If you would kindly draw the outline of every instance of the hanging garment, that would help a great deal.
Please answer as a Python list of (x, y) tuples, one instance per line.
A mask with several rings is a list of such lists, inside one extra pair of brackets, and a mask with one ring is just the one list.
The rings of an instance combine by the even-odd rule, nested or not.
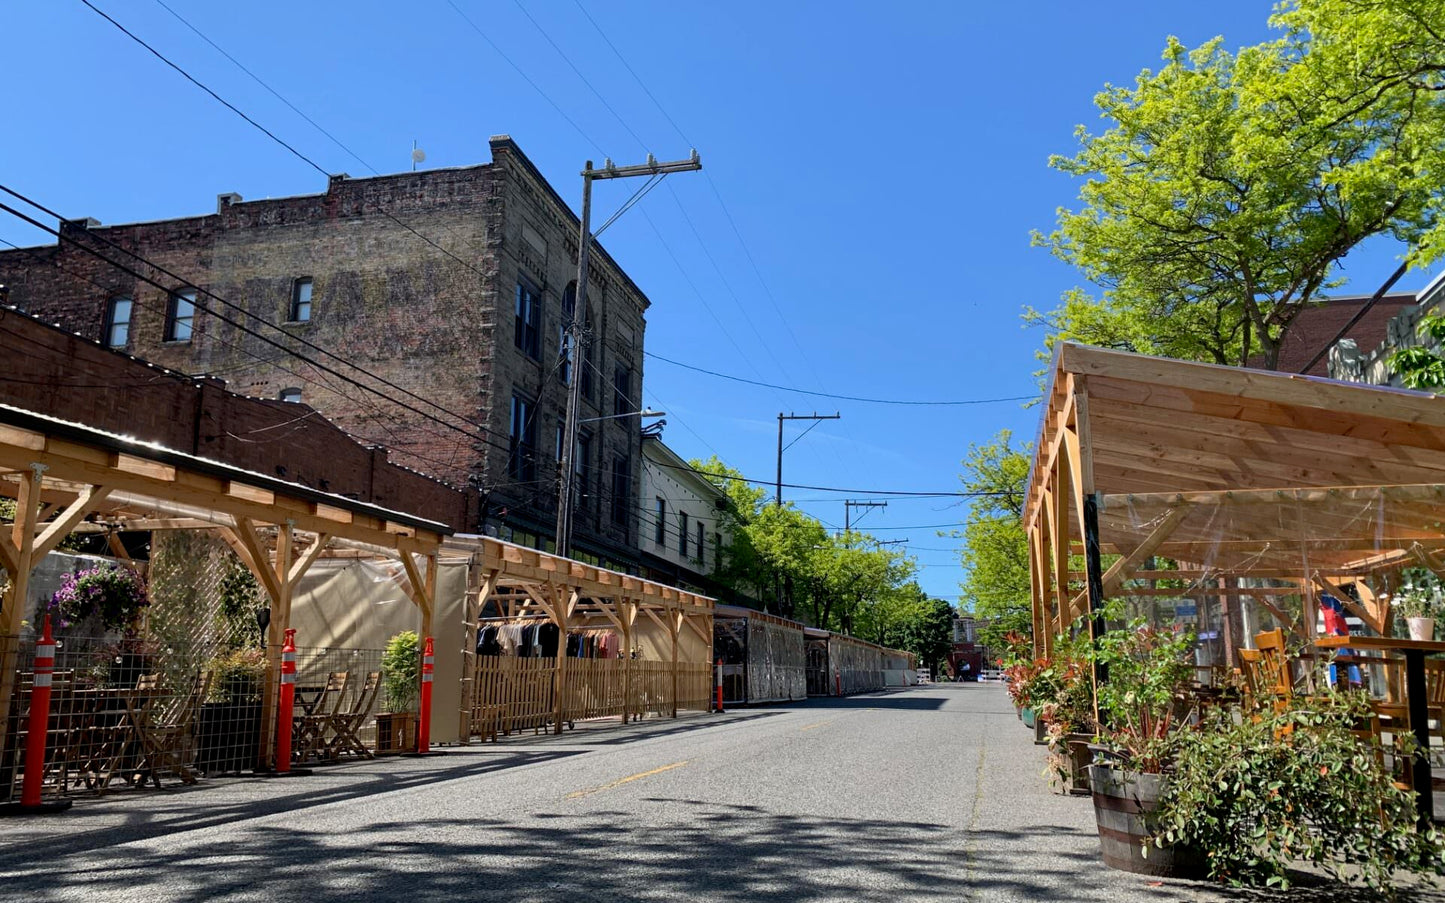
[(536, 629), (534, 625), (526, 625), (521, 628), (521, 634), (519, 642), (518, 651), (518, 656), (529, 658), (534, 656), (534, 642)]
[(556, 658), (559, 642), (559, 629), (557, 625), (549, 622), (539, 626), (536, 633), (538, 649), (541, 658)]
[(580, 657), (581, 639), (581, 635), (574, 633), (569, 633), (567, 637), (566, 646), (566, 657)]

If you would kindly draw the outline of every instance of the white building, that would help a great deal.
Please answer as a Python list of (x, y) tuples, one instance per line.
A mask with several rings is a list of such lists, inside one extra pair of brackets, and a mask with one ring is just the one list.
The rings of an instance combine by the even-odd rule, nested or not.
[(727, 543), (723, 518), (728, 502), (727, 496), (688, 465), (656, 436), (644, 435), (642, 446), (643, 463), (640, 501), (639, 544), (642, 560), (643, 577), (700, 592), (707, 592), (707, 576), (716, 569), (720, 549)]

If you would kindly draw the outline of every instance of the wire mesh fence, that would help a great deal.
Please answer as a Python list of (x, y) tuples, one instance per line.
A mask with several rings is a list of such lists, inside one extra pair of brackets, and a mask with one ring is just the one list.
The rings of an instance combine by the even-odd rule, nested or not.
[(295, 686), (292, 732), (293, 759), (297, 762), (335, 762), (347, 758), (369, 758), (376, 752), (404, 752), (414, 747), (417, 692), (415, 673), (389, 674), (382, 666), (383, 650), (373, 649), (307, 647), (296, 649), (297, 674)]

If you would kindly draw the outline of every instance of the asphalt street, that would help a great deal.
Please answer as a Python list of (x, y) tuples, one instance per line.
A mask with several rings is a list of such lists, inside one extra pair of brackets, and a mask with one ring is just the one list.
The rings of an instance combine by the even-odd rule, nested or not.
[[(1194, 884), (1158, 882), (1105, 869), (1100, 862), (1090, 801), (1051, 794), (1043, 777), (1044, 753), (1017, 719), (1000, 685), (943, 685), (621, 726), (588, 727), (555, 738), (526, 735), (424, 759), (390, 759), (333, 767), (288, 780), (239, 778), (204, 781), (201, 786), (82, 799), (65, 815), (0, 822), (0, 899), (17, 901), (332, 900), (703, 901), (1129, 901), (1278, 899)], [(1289, 900), (1370, 899), (1305, 889)]]

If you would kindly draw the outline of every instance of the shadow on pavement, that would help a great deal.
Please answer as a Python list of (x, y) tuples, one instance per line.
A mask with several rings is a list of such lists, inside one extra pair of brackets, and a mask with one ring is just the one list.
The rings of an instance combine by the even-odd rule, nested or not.
[[(90, 853), (118, 845), (283, 813), (303, 813), (306, 809), (363, 798), (380, 793), (415, 788), (578, 755), (584, 751), (560, 750), (553, 752), (519, 752), (485, 756), (469, 751), (456, 754), (456, 763), (421, 769), (365, 773), (369, 766), (385, 763), (374, 759), (352, 768), (327, 769), (310, 776), (277, 779), (257, 778), (219, 779), (192, 786), (167, 787), (158, 791), (127, 792), (112, 797), (84, 800), (61, 818), (75, 824), (71, 833), (60, 833), (66, 822), (47, 819), (30, 820), (6, 838), (13, 842), (0, 849), (0, 875), (35, 863), (35, 847), (25, 842), (27, 830), (31, 838), (42, 838), (47, 858)], [(241, 802), (228, 795), (226, 789), (239, 787), (265, 780), (277, 792), (262, 800), (249, 793)], [(104, 828), (87, 829), (85, 816), (94, 814), (104, 821)], [(117, 810), (124, 810), (124, 821), (118, 825), (112, 820)], [(345, 784), (324, 783), (328, 777), (345, 779)]]
[(184, 843), (119, 846), (129, 838), (121, 833), (77, 847), (29, 851), (12, 850), (4, 856), (7, 890), (36, 900), (134, 898), (142, 886), (153, 899), (279, 899), (324, 903), (362, 899), (434, 901), (450, 900), (615, 901), (627, 900), (792, 901), (844, 900), (871, 903), (935, 900), (1137, 900), (1360, 901), (1368, 898), (1336, 888), (1263, 896), (1170, 881), (1159, 887), (1103, 868), (1088, 832), (1048, 825), (977, 834), (981, 849), (967, 851), (968, 835), (948, 825), (882, 818), (834, 818), (775, 813), (762, 806), (718, 804), (695, 799), (650, 798), (626, 809), (581, 810), (566, 807), (499, 819), (416, 821), (409, 818), (359, 825), (343, 837), (307, 829), (304, 817), (291, 826), (259, 825), (246, 833)]

